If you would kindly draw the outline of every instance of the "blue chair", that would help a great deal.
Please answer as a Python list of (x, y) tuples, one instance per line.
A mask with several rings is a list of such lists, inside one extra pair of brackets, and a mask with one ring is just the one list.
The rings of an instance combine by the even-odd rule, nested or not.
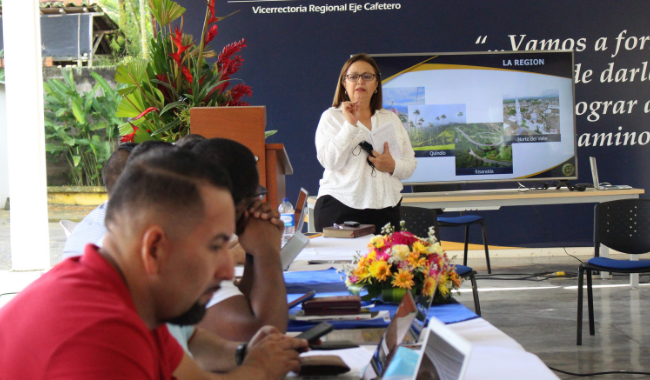
[[(408, 206), (400, 206), (401, 218), (406, 224), (408, 231), (419, 237), (424, 237), (428, 236), (429, 227), (433, 226), (435, 229), (435, 237), (440, 241), (438, 221), (437, 215), (435, 210)], [(476, 314), (481, 316), (481, 311), (475, 275), (478, 273), (470, 267), (463, 265), (455, 265), (456, 271), (462, 279), (469, 279), (472, 285), (472, 289)]]
[(469, 237), (469, 231), (470, 225), (479, 223), (481, 225), (484, 248), (485, 252), (488, 271), (488, 274), (491, 274), (491, 269), (485, 224), (483, 217), (476, 215), (459, 215), (461, 216), (449, 217), (438, 216), (437, 219), (439, 227), (465, 227), (464, 254), (463, 265), (467, 266)]
[(629, 261), (606, 258), (599, 256), (601, 244), (618, 251), (629, 254), (641, 254), (650, 252), (650, 199), (627, 199), (601, 203), (595, 206), (594, 231), (594, 243), (595, 257), (580, 265), (578, 281), (577, 339), (577, 345), (582, 345), (583, 293), (583, 278), (586, 271), (587, 278), (587, 289), (589, 324), (590, 335), (595, 335), (592, 282), (592, 271), (622, 273), (645, 273), (650, 272), (650, 260)]

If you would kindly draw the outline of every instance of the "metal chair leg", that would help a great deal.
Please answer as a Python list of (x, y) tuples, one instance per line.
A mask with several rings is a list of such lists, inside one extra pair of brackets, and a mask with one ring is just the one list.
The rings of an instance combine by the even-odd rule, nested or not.
[(467, 266), (468, 254), (468, 248), (469, 240), (468, 242), (469, 236), (469, 224), (465, 226), (465, 232), (464, 251), (464, 256), (463, 265), (466, 266)]
[(578, 294), (577, 317), (577, 345), (582, 345), (582, 330), (583, 308), (583, 285), (584, 269), (582, 265), (579, 267), (578, 286)]
[(471, 281), (474, 300), (475, 309), (475, 313), (479, 316), (481, 316), (481, 312), (479, 299), (477, 286), (475, 276), (473, 273), (470, 276), (470, 281)]
[(592, 277), (591, 270), (587, 268), (586, 270), (587, 280), (587, 293), (588, 303), (589, 325), (589, 330), (591, 336), (595, 335), (594, 317), (593, 300)]
[(483, 220), (479, 223), (481, 224), (483, 239), (485, 252), (487, 265), (488, 270), (488, 274), (491, 274), (491, 268), (490, 263), (488, 246), (487, 239), (486, 230), (485, 225)]

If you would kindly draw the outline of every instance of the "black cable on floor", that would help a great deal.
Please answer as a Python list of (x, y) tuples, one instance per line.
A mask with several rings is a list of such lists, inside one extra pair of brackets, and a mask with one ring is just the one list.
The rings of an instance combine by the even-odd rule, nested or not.
[[(578, 274), (574, 272), (563, 272), (551, 272), (531, 273), (533, 274), (525, 273), (515, 273), (499, 274), (477, 275), (475, 279), (488, 280), (502, 280), (525, 281), (529, 281), (538, 282), (547, 280), (551, 279), (562, 278), (577, 278)], [(504, 276), (523, 276), (514, 278), (508, 277), (501, 277)]]
[(7, 295), (18, 294), (18, 292), (8, 292), (10, 293), (6, 293), (0, 294), (0, 297), (3, 296)]
[(581, 377), (597, 376), (601, 375), (620, 374), (644, 375), (650, 375), (650, 372), (645, 372), (629, 371), (623, 370), (615, 371), (611, 371), (591, 373), (585, 373), (583, 374), (579, 373), (575, 373), (554, 368), (555, 367), (548, 366), (548, 368), (554, 371), (569, 375)]
[[(583, 265), (583, 261), (578, 258), (577, 257), (570, 254), (568, 252), (564, 246), (562, 247), (564, 250), (565, 254), (575, 259), (581, 263)], [(549, 228), (544, 227), (544, 228), (546, 232), (549, 236), (550, 240), (556, 244), (558, 244), (556, 240), (553, 237), (551, 233), (548, 229)], [(545, 225), (542, 220), (541, 216), (536, 208), (533, 204), (533, 208), (539, 220), (541, 225), (545, 226)]]

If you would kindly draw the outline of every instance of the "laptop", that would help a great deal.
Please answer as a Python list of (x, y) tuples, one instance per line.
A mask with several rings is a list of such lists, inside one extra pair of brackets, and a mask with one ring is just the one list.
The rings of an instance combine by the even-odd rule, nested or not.
[(467, 369), (472, 347), (471, 343), (452, 330), (443, 323), (435, 318), (431, 318), (427, 329), (425, 330), (422, 344), (422, 348), (416, 368), (411, 380), (421, 379), (462, 380)]
[[(366, 329), (355, 329), (337, 330), (327, 335), (327, 340), (343, 340), (352, 342), (361, 345), (375, 344), (379, 342), (384, 334), (385, 328), (368, 328)], [(428, 312), (430, 308), (437, 289), (440, 276), (437, 277), (433, 295), (429, 297), (419, 297), (417, 302), (414, 301), (417, 310), (417, 314), (406, 336), (406, 343), (415, 343), (419, 341), (422, 332), (426, 323)], [(411, 292), (406, 293), (410, 295)]]
[(310, 239), (301, 232), (304, 225), (304, 222), (307, 210), (307, 202), (308, 192), (302, 187), (295, 208), (296, 232), (282, 248), (280, 253), (283, 271), (287, 271), (291, 264), (308, 243)]
[[(326, 380), (330, 379), (341, 380), (359, 380), (357, 379), (369, 380), (381, 378), (404, 339), (408, 333), (409, 329), (417, 315), (417, 307), (413, 298), (408, 291), (395, 313), (395, 314), (377, 346), (373, 355), (363, 374), (355, 373), (350, 373), (334, 376), (287, 377), (286, 379), (305, 379)], [(333, 333), (329, 333), (328, 337)]]
[(602, 183), (599, 182), (598, 169), (597, 171), (596, 157), (589, 157), (594, 187), (595, 190), (607, 190), (626, 189), (630, 189), (633, 187), (626, 185), (612, 185), (606, 182)]

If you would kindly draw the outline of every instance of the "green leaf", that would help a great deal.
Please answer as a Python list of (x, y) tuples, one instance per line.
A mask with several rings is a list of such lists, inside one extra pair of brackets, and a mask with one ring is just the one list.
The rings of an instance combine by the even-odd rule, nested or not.
[(81, 160), (81, 156), (75, 155), (73, 157), (74, 166), (77, 167), (79, 164)]
[(95, 80), (96, 80), (98, 85), (102, 88), (104, 92), (104, 96), (109, 96), (107, 95), (112, 94), (115, 92), (106, 80), (100, 75), (96, 72), (91, 72), (91, 74)]
[(181, 122), (180, 118), (176, 118), (171, 122), (166, 125), (162, 128), (155, 131), (151, 134), (152, 137), (158, 135), (159, 135), (175, 127), (181, 123)]
[(71, 98), (71, 107), (76, 120), (81, 124), (86, 124), (86, 116), (83, 110), (80, 100), (78, 99), (73, 98), (72, 100)]
[(136, 117), (146, 108), (143, 103), (141, 96), (138, 92), (135, 92), (123, 98), (118, 106), (115, 116), (120, 117)]
[(182, 15), (187, 10), (176, 3), (170, 0), (149, 0), (149, 7), (151, 12), (159, 23), (164, 27)]
[(277, 130), (268, 130), (270, 131), (265, 131), (265, 139), (277, 133)]
[(139, 127), (145, 120), (146, 122), (146, 118), (142, 118), (140, 119), (131, 121), (130, 123), (128, 122), (118, 126), (119, 131), (122, 136), (132, 133), (133, 133), (133, 129), (131, 124), (136, 125), (134, 126)]
[(89, 129), (92, 131), (103, 129), (105, 129), (108, 127), (108, 123), (107, 122), (102, 120), (91, 124)]
[(143, 59), (136, 59), (124, 65), (120, 65), (116, 70), (115, 79), (116, 82), (135, 86), (140, 84), (144, 79), (147, 74), (146, 73), (147, 66), (149, 65), (149, 60)]
[(168, 111), (175, 108), (186, 107), (187, 105), (187, 103), (183, 101), (179, 101), (171, 103), (170, 103), (166, 105), (160, 113), (159, 116), (161, 116)]
[(130, 86), (118, 90), (117, 93), (122, 96), (128, 95), (138, 89), (137, 88), (136, 86)]

